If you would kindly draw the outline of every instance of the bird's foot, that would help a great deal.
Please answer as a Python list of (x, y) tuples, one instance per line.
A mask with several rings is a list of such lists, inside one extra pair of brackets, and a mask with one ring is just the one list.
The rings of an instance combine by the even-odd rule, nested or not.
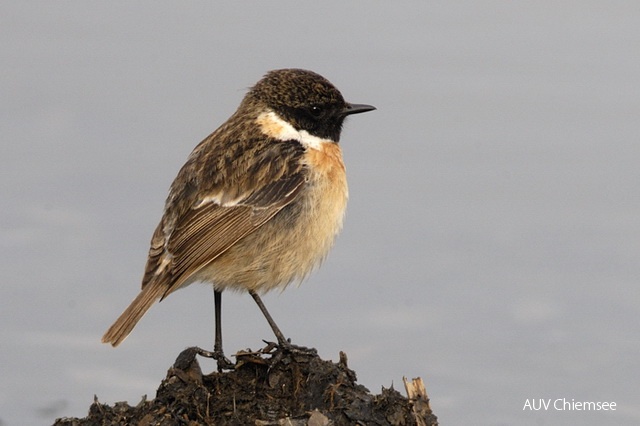
[(190, 347), (182, 352), (178, 357), (174, 365), (176, 367), (186, 362), (190, 363), (194, 360), (196, 355), (199, 355), (203, 357), (214, 359), (217, 363), (218, 372), (222, 372), (224, 370), (232, 370), (235, 368), (235, 364), (227, 358), (221, 350), (208, 351), (198, 347)]
[(234, 370), (236, 365), (230, 360), (226, 357), (222, 351), (214, 351), (210, 353), (212, 358), (216, 360), (218, 372), (222, 372), (224, 370)]
[(277, 348), (282, 352), (294, 355), (301, 355), (316, 356), (318, 351), (314, 348), (311, 348), (292, 344), (289, 339), (280, 341), (277, 343), (262, 340), (268, 345), (261, 351), (264, 353), (272, 353), (273, 350)]
[(308, 348), (303, 346), (293, 345), (288, 339), (278, 343), (262, 340), (268, 345), (260, 351), (261, 353), (271, 355), (269, 362), (270, 365), (275, 365), (286, 359), (288, 357), (294, 357), (298, 356), (307, 357), (312, 357), (317, 356), (317, 350), (314, 348)]

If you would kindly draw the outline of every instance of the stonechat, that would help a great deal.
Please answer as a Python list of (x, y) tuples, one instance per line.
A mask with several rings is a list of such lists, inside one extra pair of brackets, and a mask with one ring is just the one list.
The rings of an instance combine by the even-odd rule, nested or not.
[(285, 287), (293, 281), (302, 280), (327, 254), (342, 226), (348, 195), (347, 181), (339, 140), (345, 116), (375, 110), (371, 105), (347, 103), (338, 89), (322, 76), (310, 71), (298, 69), (282, 69), (269, 72), (250, 89), (233, 115), (195, 148), (171, 185), (163, 215), (152, 237), (140, 293), (102, 337), (102, 342), (117, 346), (126, 338), (151, 305), (177, 290), (197, 281), (211, 283), (214, 289), (215, 313), (215, 342), (213, 355), (219, 366), (228, 364), (222, 349), (221, 318), (221, 293), (226, 289), (246, 291), (253, 297), (269, 323), (281, 347), (292, 347), (267, 311), (258, 293)]

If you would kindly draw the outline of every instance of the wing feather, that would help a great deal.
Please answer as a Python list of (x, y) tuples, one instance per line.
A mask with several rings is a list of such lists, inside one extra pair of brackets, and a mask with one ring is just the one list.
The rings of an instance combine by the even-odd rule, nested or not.
[(270, 183), (233, 206), (223, 206), (213, 201), (189, 210), (181, 216), (165, 245), (167, 252), (171, 254), (171, 265), (168, 271), (172, 276), (171, 283), (164, 296), (180, 288), (190, 276), (213, 261), (245, 236), (253, 232), (269, 220), (284, 207), (294, 200), (301, 189), (305, 180), (302, 172)]
[[(160, 280), (166, 283), (167, 289), (164, 296), (179, 288), (195, 273), (216, 259), (241, 239), (258, 229), (297, 197), (304, 185), (308, 171), (301, 160), (305, 150), (297, 141), (278, 141), (266, 138), (260, 133), (247, 137), (242, 126), (237, 127), (227, 123), (207, 138), (196, 147), (174, 181), (165, 208), (165, 213), (152, 238), (143, 283), (143, 288), (153, 281)], [(250, 142), (241, 145), (241, 140)]]

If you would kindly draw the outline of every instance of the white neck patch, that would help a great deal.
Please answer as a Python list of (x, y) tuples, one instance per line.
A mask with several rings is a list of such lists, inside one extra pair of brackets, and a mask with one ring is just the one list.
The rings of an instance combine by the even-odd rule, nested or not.
[(304, 146), (317, 150), (321, 149), (322, 145), (326, 143), (333, 143), (333, 141), (315, 136), (304, 130), (296, 130), (292, 125), (281, 118), (273, 111), (269, 111), (260, 114), (256, 120), (264, 134), (276, 139), (283, 141), (290, 140), (295, 140), (299, 142)]

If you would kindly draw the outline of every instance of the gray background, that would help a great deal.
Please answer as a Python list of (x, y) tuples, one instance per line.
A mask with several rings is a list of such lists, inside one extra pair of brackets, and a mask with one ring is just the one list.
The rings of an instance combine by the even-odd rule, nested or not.
[[(315, 70), (335, 82), (349, 101), (376, 104), (378, 111), (349, 119), (342, 139), (352, 194), (344, 232), (323, 267), (300, 287), (266, 296), (265, 302), (284, 331), (295, 343), (316, 346), (323, 357), (335, 360), (344, 349), (361, 382), (375, 392), (391, 384), (402, 390), (402, 376), (422, 376), (442, 425), (635, 425), (640, 423), (639, 351), (640, 179), (640, 3), (574, 1), (362, 2), (246, 2), (218, 6), (205, 2), (26, 2), (4, 2), (0, 7), (1, 250), (0, 417), (3, 425), (52, 423), (56, 415), (84, 416), (95, 393), (103, 403), (127, 400), (134, 405), (144, 393), (150, 397), (178, 353), (188, 345), (212, 346), (213, 327), (212, 290), (196, 284), (153, 307), (121, 348), (99, 344), (100, 335), (137, 293), (151, 234), (160, 216), (168, 186), (193, 147), (232, 113), (247, 89), (270, 68), (299, 67)], [(226, 351), (260, 347), (262, 338), (273, 339), (268, 326), (248, 295), (227, 294), (223, 300)], [(523, 412), (527, 398), (617, 402), (615, 412)]]

